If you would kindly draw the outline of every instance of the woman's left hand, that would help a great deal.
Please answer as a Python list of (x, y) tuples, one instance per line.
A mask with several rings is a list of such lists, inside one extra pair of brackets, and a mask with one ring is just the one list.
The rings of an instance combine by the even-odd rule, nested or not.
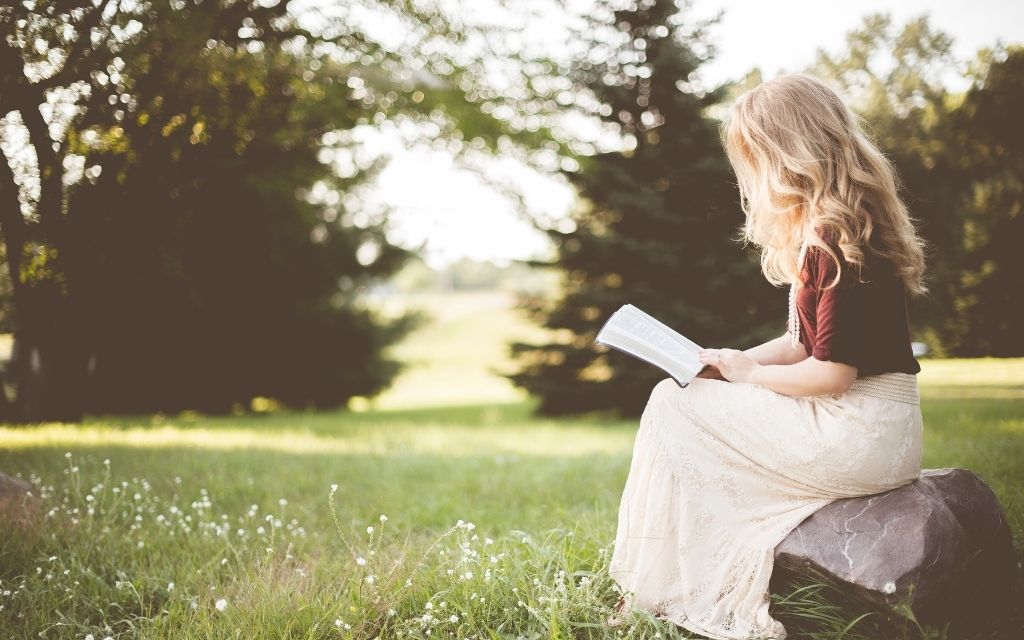
[(751, 382), (751, 377), (760, 366), (756, 361), (742, 351), (728, 348), (719, 349), (703, 349), (697, 354), (700, 362), (715, 366), (728, 381), (735, 382)]

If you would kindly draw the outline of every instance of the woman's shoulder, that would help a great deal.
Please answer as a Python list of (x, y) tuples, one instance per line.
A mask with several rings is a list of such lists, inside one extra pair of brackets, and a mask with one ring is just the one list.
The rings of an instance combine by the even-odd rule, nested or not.
[(830, 282), (839, 274), (841, 283), (845, 280), (847, 285), (851, 286), (856, 283), (868, 284), (877, 279), (885, 279), (894, 274), (891, 263), (875, 253), (870, 246), (859, 247), (863, 255), (862, 264), (854, 264), (847, 260), (841, 246), (842, 239), (838, 230), (830, 226), (817, 226), (814, 230), (821, 242), (828, 250), (819, 245), (808, 246), (807, 261), (811, 276), (818, 281)]

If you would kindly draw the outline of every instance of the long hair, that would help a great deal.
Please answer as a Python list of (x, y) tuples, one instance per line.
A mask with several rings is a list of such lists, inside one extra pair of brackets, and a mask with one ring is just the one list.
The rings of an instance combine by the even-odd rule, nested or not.
[(805, 74), (785, 74), (766, 81), (735, 99), (720, 127), (721, 140), (737, 177), (741, 207), (746, 215), (742, 239), (761, 247), (761, 268), (768, 281), (777, 286), (798, 281), (797, 260), (800, 244), (806, 239), (808, 247), (819, 246), (840, 266), (839, 259), (821, 236), (833, 236), (846, 261), (854, 266), (859, 280), (868, 252), (889, 261), (895, 273), (913, 295), (924, 293), (924, 244), (907, 209), (898, 194), (898, 178), (892, 164), (864, 133), (860, 117), (851, 111), (836, 92), (818, 78)]

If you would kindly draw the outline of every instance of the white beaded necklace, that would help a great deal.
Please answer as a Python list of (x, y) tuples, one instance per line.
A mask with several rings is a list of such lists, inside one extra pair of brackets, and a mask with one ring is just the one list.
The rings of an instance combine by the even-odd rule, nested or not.
[(807, 251), (807, 244), (805, 240), (801, 246), (797, 260), (797, 276), (791, 284), (789, 295), (788, 324), (791, 345), (794, 350), (798, 350), (800, 343), (800, 325), (797, 311), (796, 298), (798, 285), (805, 255)]

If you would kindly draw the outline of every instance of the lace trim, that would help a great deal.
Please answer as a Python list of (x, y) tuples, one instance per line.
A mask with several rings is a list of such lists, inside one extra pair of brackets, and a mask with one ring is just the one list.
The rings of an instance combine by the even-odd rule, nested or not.
[(902, 372), (892, 372), (868, 376), (856, 379), (853, 384), (849, 387), (848, 392), (858, 393), (878, 398), (920, 405), (920, 394), (916, 375)]

